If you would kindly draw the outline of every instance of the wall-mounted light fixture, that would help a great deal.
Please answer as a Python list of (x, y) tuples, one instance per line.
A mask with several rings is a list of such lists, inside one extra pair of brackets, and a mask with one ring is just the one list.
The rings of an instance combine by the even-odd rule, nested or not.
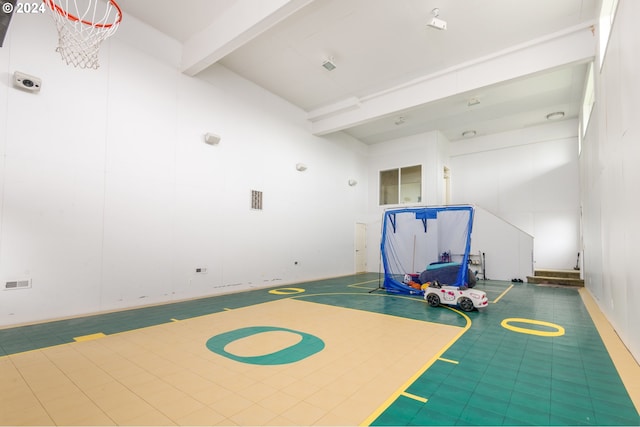
[(439, 12), (440, 12), (439, 8), (434, 8), (432, 11), (432, 16), (430, 20), (428, 21), (427, 26), (433, 28), (437, 30), (446, 30), (447, 28), (447, 22), (439, 17)]
[(296, 166), (296, 170), (302, 172), (307, 170), (307, 165), (303, 163), (297, 163)]
[(204, 136), (204, 142), (210, 145), (217, 145), (220, 141), (221, 137), (217, 135), (212, 133), (206, 133)]
[(353, 179), (349, 179), (348, 181), (348, 185), (352, 187), (357, 185), (357, 180)]

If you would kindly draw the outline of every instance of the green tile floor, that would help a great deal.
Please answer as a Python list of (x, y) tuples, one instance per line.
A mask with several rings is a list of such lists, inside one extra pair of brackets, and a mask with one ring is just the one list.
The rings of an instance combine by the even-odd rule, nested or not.
[[(491, 304), (485, 311), (467, 313), (471, 323), (470, 328), (393, 401), (381, 408), (371, 425), (640, 425), (640, 418), (577, 291), (571, 289), (493, 281), (479, 281), (477, 287), (487, 292)], [(71, 342), (76, 337), (98, 333), (111, 334), (256, 304), (280, 298), (298, 298), (314, 302), (463, 327), (468, 323), (462, 315), (443, 307), (433, 308), (424, 303), (415, 304), (417, 297), (389, 295), (378, 289), (378, 274), (371, 273), (292, 285), (305, 291), (300, 293), (275, 295), (263, 289), (170, 304), (0, 330), (0, 356)], [(522, 318), (553, 323), (565, 329), (564, 335), (551, 337), (518, 332), (500, 326), (506, 318)], [(518, 322), (517, 326), (544, 333), (554, 330), (547, 326)]]

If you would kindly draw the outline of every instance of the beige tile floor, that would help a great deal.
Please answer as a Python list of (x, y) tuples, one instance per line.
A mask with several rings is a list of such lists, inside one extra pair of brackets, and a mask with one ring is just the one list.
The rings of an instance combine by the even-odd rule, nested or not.
[[(13, 355), (0, 358), (0, 425), (358, 425), (373, 413), (426, 363), (459, 336), (463, 328), (431, 323), (290, 299), (286, 299), (151, 327)], [(258, 325), (284, 327), (315, 335), (325, 342), (324, 350), (303, 360), (285, 365), (254, 365), (233, 361), (208, 350), (204, 344), (211, 336), (234, 329)], [(243, 356), (264, 354), (295, 344), (292, 334), (271, 332), (256, 335), (229, 344), (225, 350)]]

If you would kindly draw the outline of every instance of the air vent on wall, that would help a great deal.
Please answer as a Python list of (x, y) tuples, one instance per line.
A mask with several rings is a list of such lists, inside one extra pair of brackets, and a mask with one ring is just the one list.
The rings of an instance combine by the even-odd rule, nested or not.
[(262, 210), (263, 202), (263, 195), (262, 191), (252, 190), (251, 191), (251, 209), (254, 210)]
[(5, 290), (14, 289), (20, 289), (31, 288), (31, 281), (32, 280), (28, 279), (27, 280), (23, 280), (9, 281), (5, 282)]

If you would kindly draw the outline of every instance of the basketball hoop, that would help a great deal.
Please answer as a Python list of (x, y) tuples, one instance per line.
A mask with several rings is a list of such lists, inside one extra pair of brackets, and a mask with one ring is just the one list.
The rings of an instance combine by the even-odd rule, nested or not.
[(95, 69), (99, 68), (98, 55), (102, 41), (114, 34), (122, 19), (122, 11), (114, 0), (105, 1), (101, 0), (43, 0), (50, 8), (55, 21), (59, 37), (57, 50), (61, 55), (63, 60), (69, 65), (81, 68), (91, 68)]

